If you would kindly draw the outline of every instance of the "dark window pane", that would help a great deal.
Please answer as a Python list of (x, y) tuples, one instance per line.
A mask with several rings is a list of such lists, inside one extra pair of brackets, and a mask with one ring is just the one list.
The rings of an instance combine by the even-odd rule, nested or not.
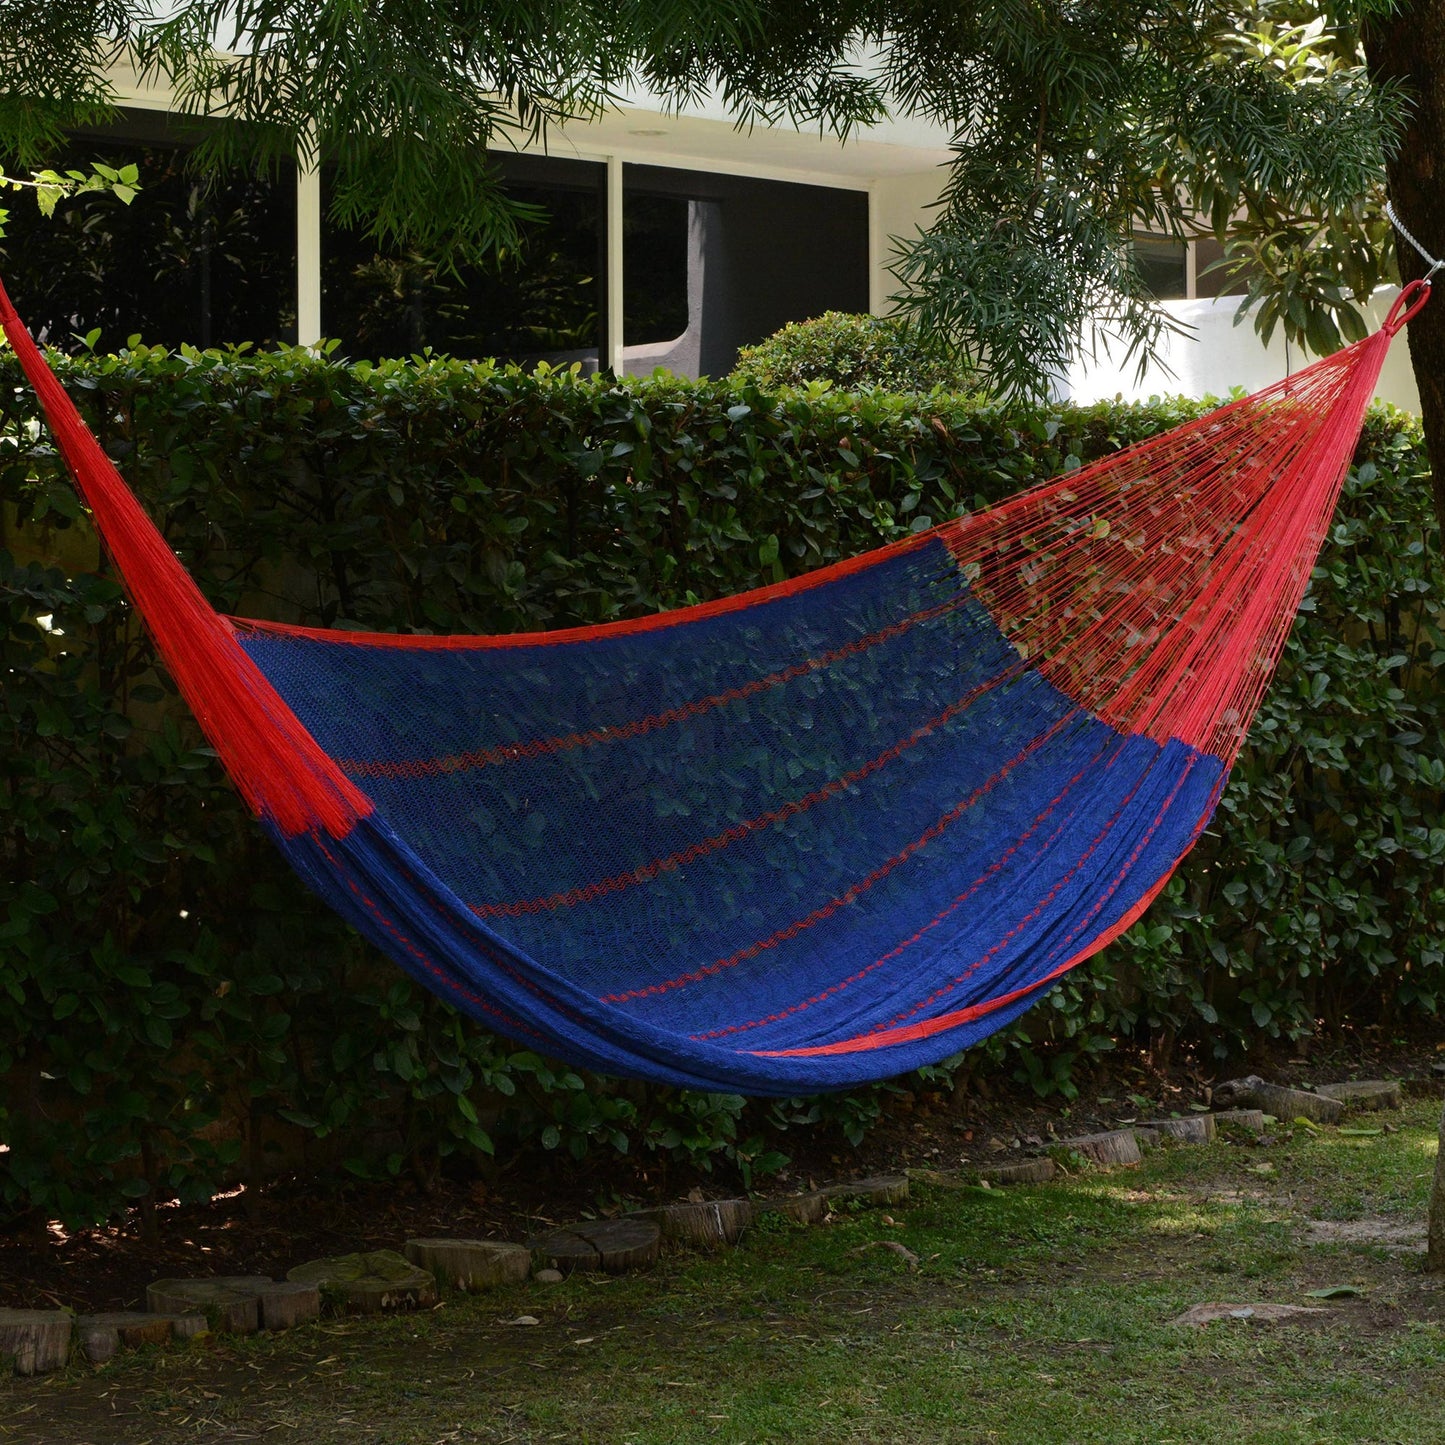
[(62, 349), (77, 349), (77, 337), (99, 328), (101, 349), (115, 350), (136, 333), (148, 344), (208, 346), (247, 341), (263, 346), (295, 341), (295, 171), (288, 167), (275, 178), (238, 175), (208, 183), (187, 172), (185, 143), (155, 140), (150, 133), (163, 128), (155, 119), (101, 134), (78, 136), (49, 163), (54, 169), (87, 168), (96, 160), (118, 167), (132, 162), (139, 168), (141, 190), (129, 207), (108, 194), (89, 193), (61, 203), (54, 217), (43, 218), (29, 196), (9, 196), (7, 234), (0, 242), (0, 264), (17, 308), (42, 339)]
[(1244, 295), (1248, 289), (1247, 274), (1235, 274), (1225, 269), (1216, 269), (1217, 264), (1225, 258), (1224, 246), (1212, 237), (1205, 237), (1195, 242), (1196, 272), (1196, 296), (1203, 298)]
[(379, 247), (361, 232), (322, 223), (322, 315), (325, 334), (340, 338), (347, 354), (370, 357), (408, 355), (426, 347), (466, 358), (496, 357), (528, 364), (540, 359), (597, 361), (600, 325), (602, 208), (599, 182), (581, 187), (511, 183), (509, 193), (543, 210), (543, 219), (524, 228), (521, 246), (483, 266), (450, 270), (416, 251)]
[[(637, 280), (628, 287), (625, 366), (646, 373), (659, 365), (685, 375), (722, 375), (734, 366), (739, 346), (756, 343), (790, 321), (807, 319), (829, 310), (866, 312), (869, 300), (867, 192), (628, 163), (624, 168), (624, 225), (636, 200), (670, 198), (687, 203), (686, 229), (653, 212), (668, 270), (654, 280), (628, 262), (626, 271)], [(661, 311), (654, 323), (656, 341), (632, 331), (633, 308), (643, 320), (643, 294)], [(686, 288), (671, 279), (686, 266)], [(665, 331), (685, 318), (686, 331)], [(682, 317), (681, 302), (688, 301), (688, 316)]]
[(1187, 247), (1184, 242), (1162, 237), (1136, 237), (1133, 242), (1135, 264), (1146, 287), (1156, 299), (1185, 299), (1188, 294), (1187, 271)]
[(629, 192), (624, 197), (624, 340), (628, 346), (668, 342), (681, 336), (688, 326), (689, 202), (683, 197)]

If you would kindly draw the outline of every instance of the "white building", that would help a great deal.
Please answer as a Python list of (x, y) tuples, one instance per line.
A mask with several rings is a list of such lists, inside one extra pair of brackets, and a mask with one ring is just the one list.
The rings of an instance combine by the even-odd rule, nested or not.
[[(114, 346), (135, 328), (149, 341), (297, 340), (304, 344), (340, 335), (344, 352), (408, 351), (426, 343), (448, 351), (574, 358), (637, 375), (661, 366), (689, 376), (730, 370), (737, 348), (823, 310), (886, 312), (894, 285), (889, 269), (896, 242), (928, 224), (949, 157), (946, 135), (921, 121), (890, 121), (849, 142), (774, 126), (739, 130), (719, 106), (670, 114), (644, 97), (595, 121), (554, 130), (543, 145), (495, 157), (507, 180), (563, 217), (549, 261), (561, 269), (546, 297), (529, 296), (520, 271), (510, 291), (448, 290), (404, 257), (375, 265), (371, 247), (325, 222), (324, 177), (313, 169), (295, 174), (293, 195), (267, 201), (273, 260), (254, 277), (226, 271), (241, 247), (224, 248), (226, 214), (201, 224), (192, 213), (172, 215), (146, 254), (175, 251), (183, 280), (165, 283), (162, 266), (148, 279), (131, 260), (110, 291), (134, 281), (137, 300), (118, 295), (101, 345)], [(1167, 339), (1161, 360), (1140, 379), (1132, 366), (1102, 358), (1076, 363), (1060, 389), (1077, 400), (1172, 393), (1223, 395), (1278, 379), (1308, 360), (1278, 338), (1266, 350), (1247, 321), (1236, 327), (1237, 298), (1211, 295), (1218, 285), (1205, 269), (1218, 250), (1211, 242), (1185, 248), (1149, 243), (1143, 258), (1167, 309), (1194, 330)], [(187, 123), (170, 114), (169, 94), (120, 73), (115, 86), (126, 120), (109, 143), (176, 147)], [(85, 302), (62, 290), (29, 308), (56, 337), (91, 325)], [(1407, 408), (1418, 405), (1405, 347), (1393, 353), (1380, 392)], [(466, 314), (514, 310), (509, 330), (468, 329)], [(151, 328), (125, 322), (126, 306), (173, 305)], [(6, 270), (23, 269), (23, 246), (12, 243)], [(26, 312), (26, 279), (19, 273), (16, 300)], [(247, 290), (249, 310), (235, 299)]]

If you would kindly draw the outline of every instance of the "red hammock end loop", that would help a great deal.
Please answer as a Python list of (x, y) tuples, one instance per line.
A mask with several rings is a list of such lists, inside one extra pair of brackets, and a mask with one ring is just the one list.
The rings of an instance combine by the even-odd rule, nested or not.
[(1417, 279), (1409, 283), (1403, 288), (1393, 304), (1381, 329), (1393, 338), (1429, 301), (1432, 282), (1428, 279)]

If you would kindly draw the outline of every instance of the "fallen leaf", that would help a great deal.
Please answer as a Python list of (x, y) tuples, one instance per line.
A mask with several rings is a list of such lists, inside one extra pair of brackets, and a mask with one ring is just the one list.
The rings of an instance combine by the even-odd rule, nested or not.
[(1351, 1285), (1340, 1285), (1307, 1291), (1304, 1297), (1327, 1300), (1342, 1298), (1353, 1298), (1364, 1297), (1364, 1289)]
[(540, 1324), (540, 1320), (536, 1317), (529, 1315), (523, 1315), (513, 1319), (502, 1322), (511, 1326), (536, 1326)]

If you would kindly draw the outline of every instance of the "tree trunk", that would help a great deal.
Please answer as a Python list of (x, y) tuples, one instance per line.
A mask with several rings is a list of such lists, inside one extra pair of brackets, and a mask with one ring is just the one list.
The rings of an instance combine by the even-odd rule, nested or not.
[[(1403, 223), (1433, 257), (1445, 257), (1445, 0), (1406, 0), (1390, 14), (1372, 21), (1366, 30), (1365, 44), (1369, 73), (1377, 83), (1393, 82), (1404, 90), (1413, 108), (1399, 146), (1387, 169), (1390, 197)], [(1445, 530), (1445, 297), (1438, 293), (1409, 326), (1408, 342), (1418, 388), (1427, 451), (1434, 464), (1433, 487), (1436, 512)], [(1402, 282), (1422, 277), (1428, 268), (1413, 247), (1397, 235), (1397, 254)], [(1445, 294), (1444, 272), (1436, 289)]]
[[(1398, 150), (1387, 166), (1389, 193), (1401, 220), (1432, 257), (1445, 257), (1445, 0), (1404, 0), (1392, 13), (1373, 19), (1364, 32), (1367, 61), (1372, 78), (1378, 83), (1393, 82), (1405, 88), (1413, 108)], [(1420, 396), (1421, 415), (1427, 451), (1432, 463), (1435, 510), (1445, 539), (1445, 301), (1437, 294), (1409, 326), (1410, 353)], [(1442, 1112), (1440, 1139), (1429, 1208), (1428, 1269), (1445, 1273), (1445, 1116)], [(1397, 254), (1403, 282), (1422, 276), (1428, 268), (1413, 247), (1397, 236)]]
[(1438, 1149), (1428, 1210), (1428, 1227), (1426, 1269), (1433, 1272), (1445, 1272), (1445, 1113), (1442, 1113), (1438, 1136)]

